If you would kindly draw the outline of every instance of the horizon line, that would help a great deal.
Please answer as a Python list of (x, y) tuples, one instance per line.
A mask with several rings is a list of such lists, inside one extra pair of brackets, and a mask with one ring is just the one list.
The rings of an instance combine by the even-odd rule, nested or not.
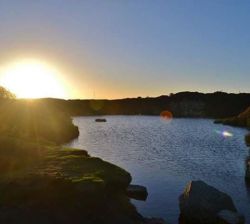
[(208, 92), (190, 91), (181, 91), (179, 92), (172, 93), (166, 94), (164, 94), (156, 96), (137, 96), (133, 97), (115, 98), (64, 98), (48, 97), (30, 98), (15, 98), (18, 100), (30, 100), (30, 101), (34, 100), (49, 99), (66, 100), (111, 100), (118, 100), (135, 99), (142, 99), (153, 98), (166, 97), (170, 97), (173, 95), (179, 94), (182, 93), (190, 93), (207, 94), (213, 94), (217, 93), (226, 94), (232, 94), (236, 95), (243, 94), (250, 94), (250, 92), (237, 92), (239, 93), (233, 92), (228, 92), (220, 91)]

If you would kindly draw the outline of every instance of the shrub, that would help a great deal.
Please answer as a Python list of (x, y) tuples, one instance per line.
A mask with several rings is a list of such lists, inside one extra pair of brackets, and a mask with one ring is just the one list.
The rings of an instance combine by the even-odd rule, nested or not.
[(15, 99), (16, 98), (15, 94), (14, 94), (5, 88), (1, 86), (0, 87), (0, 99)]
[(19, 138), (27, 138), (33, 140), (42, 140), (40, 139), (51, 141), (58, 143), (66, 142), (78, 136), (79, 132), (77, 127), (73, 125), (71, 117), (67, 114), (60, 110), (45, 103), (35, 101), (23, 100), (14, 100), (14, 101), (2, 103), (0, 107), (0, 124), (1, 122), (0, 134), (13, 136)]

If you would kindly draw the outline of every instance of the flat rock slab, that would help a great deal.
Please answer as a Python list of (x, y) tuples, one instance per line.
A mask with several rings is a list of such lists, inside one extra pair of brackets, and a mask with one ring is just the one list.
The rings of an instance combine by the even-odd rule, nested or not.
[(143, 186), (137, 185), (129, 185), (127, 189), (127, 193), (128, 197), (138, 200), (142, 200), (144, 201), (146, 200), (148, 195), (147, 188)]
[(106, 122), (108, 120), (104, 119), (98, 118), (100, 119), (95, 119), (95, 122)]

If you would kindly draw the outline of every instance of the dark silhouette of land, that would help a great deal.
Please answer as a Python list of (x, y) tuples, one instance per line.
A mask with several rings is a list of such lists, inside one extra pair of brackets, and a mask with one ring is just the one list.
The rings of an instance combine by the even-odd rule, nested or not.
[(112, 224), (123, 223), (139, 224), (156, 223), (165, 223), (161, 220), (155, 219), (148, 220), (142, 217), (130, 202), (126, 192), (131, 180), (131, 175), (121, 168), (97, 158), (90, 157), (86, 151), (64, 147), (60, 145), (77, 137), (79, 133), (78, 128), (72, 124), (72, 116), (105, 115), (158, 115), (163, 114), (167, 116), (180, 117), (198, 117), (223, 118), (237, 116), (233, 118), (241, 123), (243, 118), (248, 123), (248, 112), (242, 113), (239, 120), (237, 115), (246, 109), (250, 104), (250, 94), (230, 94), (219, 92), (207, 94), (195, 92), (183, 92), (166, 96), (142, 98), (132, 98), (116, 100), (66, 100), (49, 98), (32, 100), (16, 99), (14, 95), (1, 87), (0, 92), (0, 170), (2, 174), (0, 178), (0, 223), (41, 223), (45, 224), (64, 223)]
[(174, 117), (193, 117), (222, 118), (236, 116), (247, 108), (250, 104), (250, 93), (244, 93), (236, 94), (220, 92), (211, 93), (187, 92), (182, 92), (174, 94), (166, 95), (157, 97), (135, 98), (130, 98), (114, 100), (75, 100), (49, 99), (38, 99), (37, 101), (45, 102), (50, 107), (55, 107), (67, 113), (72, 116), (106, 115), (160, 115), (161, 112), (167, 110), (171, 112)]
[(61, 100), (38, 100), (17, 100), (14, 95), (2, 88), (0, 94), (0, 173), (0, 223), (19, 224), (27, 223), (34, 224), (66, 224), (71, 223), (78, 224), (82, 223), (91, 224), (148, 223), (137, 211), (128, 198), (126, 190), (131, 181), (131, 175), (126, 171), (99, 158), (91, 157), (86, 151), (64, 147), (60, 144), (77, 137), (79, 133), (78, 127), (74, 126), (71, 118), (65, 109), (58, 107), (55, 102), (61, 102)]

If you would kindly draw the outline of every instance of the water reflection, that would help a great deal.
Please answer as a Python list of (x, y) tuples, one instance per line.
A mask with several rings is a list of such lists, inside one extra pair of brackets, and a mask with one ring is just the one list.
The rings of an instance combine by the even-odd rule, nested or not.
[(215, 130), (216, 133), (226, 138), (227, 137), (233, 137), (233, 133), (230, 132), (226, 130), (220, 131), (222, 130)]
[(170, 122), (173, 118), (173, 116), (172, 112), (171, 112), (167, 110), (163, 111), (160, 113), (161, 120), (162, 119), (164, 121)]

